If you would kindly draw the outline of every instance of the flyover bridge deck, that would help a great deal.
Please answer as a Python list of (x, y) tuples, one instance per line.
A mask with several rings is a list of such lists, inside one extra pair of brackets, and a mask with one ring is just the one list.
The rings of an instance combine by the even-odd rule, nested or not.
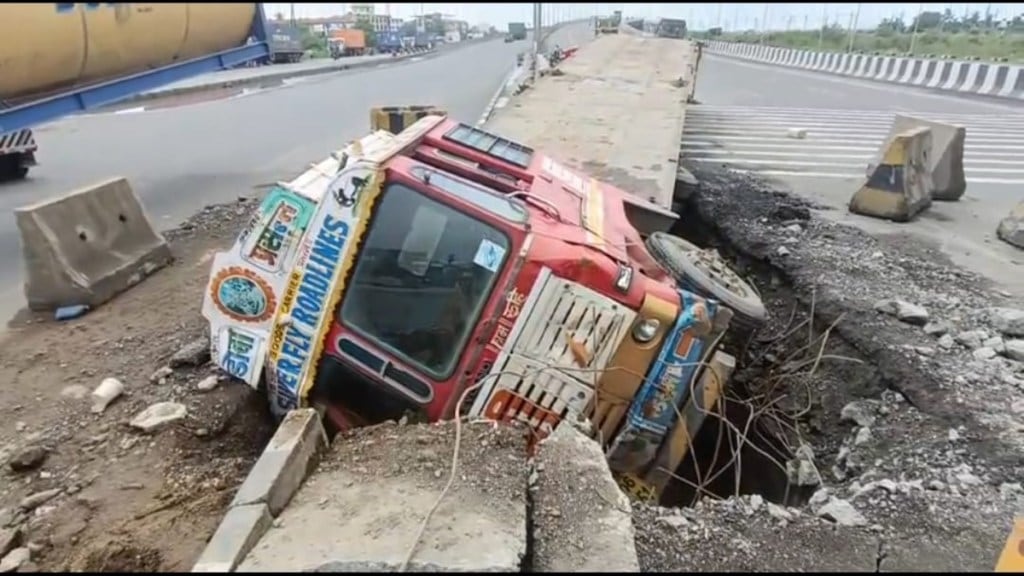
[[(666, 209), (670, 209), (676, 179), (679, 144), (685, 118), (687, 97), (691, 91), (697, 55), (688, 41), (616, 34), (600, 36), (558, 67), (563, 75), (546, 77), (496, 113), (487, 124), (488, 129), (541, 150), (597, 178), (614, 184)], [(678, 87), (680, 78), (685, 81), (685, 88)]]

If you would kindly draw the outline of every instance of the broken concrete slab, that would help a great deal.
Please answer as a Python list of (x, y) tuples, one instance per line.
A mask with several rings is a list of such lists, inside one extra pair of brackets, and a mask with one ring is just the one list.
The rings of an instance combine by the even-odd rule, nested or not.
[(61, 197), (46, 200), (15, 210), (16, 222), (20, 233), (26, 272), (25, 295), (31, 310), (45, 310), (74, 305), (88, 305), (94, 307), (104, 303), (171, 261), (172, 255), (164, 237), (156, 231), (126, 179), (115, 178), (73, 191)]
[[(676, 184), (679, 142), (698, 57), (695, 43), (675, 39), (639, 37), (626, 35), (604, 35), (581, 47), (572, 58), (560, 64), (561, 76), (548, 76), (538, 81), (535, 86), (495, 113), (486, 124), (487, 129), (545, 151), (572, 168), (633, 193), (637, 201), (628, 200), (627, 209), (635, 226), (645, 231), (667, 229), (677, 217), (670, 209)], [(677, 88), (674, 83), (682, 73), (687, 88)]]
[(630, 502), (614, 480), (600, 445), (572, 426), (563, 425), (541, 443), (535, 462), (536, 482), (532, 488), (533, 504), (534, 572), (639, 572), (639, 566), (636, 554)]
[(308, 408), (291, 411), (285, 416), (272, 438), (236, 493), (231, 505), (240, 506), (261, 503), (267, 505), (272, 516), (278, 516), (303, 483), (316, 462), (316, 456), (328, 443), (326, 434), (316, 410)]
[(230, 507), (225, 516), (194, 566), (191, 572), (216, 572), (220, 573), (234, 571), (238, 564), (266, 531), (273, 520), (267, 507), (264, 503)]
[(409, 565), (435, 568), (439, 571), (520, 571), (526, 552), (527, 526), (527, 466), (526, 429), (520, 425), (497, 425), (491, 422), (463, 423), (456, 480), (431, 516), (419, 543), (414, 542), (426, 517), (444, 490), (451, 469), (455, 433), (453, 421), (430, 425), (403, 426), (393, 423), (355, 430), (335, 440), (323, 456), (317, 472), (308, 479), (270, 529), (239, 566), (239, 571), (354, 571), (373, 567), (394, 572), (403, 564), (415, 544)]
[(998, 238), (1018, 248), (1024, 249), (1024, 202), (1020, 202), (1011, 210), (1010, 214), (999, 223), (996, 231)]

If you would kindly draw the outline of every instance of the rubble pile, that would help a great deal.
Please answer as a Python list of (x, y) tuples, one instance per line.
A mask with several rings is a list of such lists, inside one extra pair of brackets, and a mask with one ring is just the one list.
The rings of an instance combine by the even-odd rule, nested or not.
[[(744, 176), (708, 171), (696, 173), (703, 186), (690, 205), (707, 230), (698, 231), (752, 274), (761, 276), (767, 292), (789, 295), (784, 298), (764, 296), (774, 316), (789, 317), (796, 304), (823, 326), (834, 324), (833, 341), (822, 353), (852, 361), (822, 362), (814, 387), (813, 409), (804, 422), (806, 439), (814, 445), (823, 482), (805, 506), (789, 509), (768, 506), (760, 496), (746, 496), (715, 503), (706, 499), (696, 509), (677, 513), (641, 506), (634, 512), (641, 568), (653, 570), (990, 570), (1021, 504), (1020, 473), (1024, 468), (1019, 437), (1024, 370), (1020, 353), (1024, 305), (979, 278), (952, 265), (938, 251), (914, 237), (897, 234), (880, 238), (811, 214), (817, 207)], [(686, 534), (680, 546), (671, 547), (673, 524)], [(800, 548), (779, 544), (781, 535), (801, 541)], [(722, 542), (730, 542), (730, 553), (722, 555)]]

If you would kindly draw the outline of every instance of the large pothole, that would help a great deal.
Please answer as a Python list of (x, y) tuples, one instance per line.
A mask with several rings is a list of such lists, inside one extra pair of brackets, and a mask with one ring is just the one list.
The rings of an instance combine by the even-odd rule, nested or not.
[[(826, 324), (815, 318), (814, 303), (802, 302), (784, 276), (768, 263), (751, 260), (734, 249), (712, 223), (703, 222), (695, 208), (684, 203), (679, 223), (671, 232), (705, 248), (714, 248), (744, 277), (756, 287), (770, 313), (770, 321), (755, 334), (736, 337), (724, 343), (725, 350), (737, 358), (737, 370), (713, 418), (707, 420), (693, 441), (691, 451), (675, 473), (675, 480), (665, 489), (659, 504), (668, 507), (693, 506), (702, 496), (720, 499), (755, 493), (769, 501), (789, 506), (801, 506), (828, 477), (842, 476), (843, 470), (824, 464), (833, 460), (850, 428), (834, 417), (849, 400), (877, 396), (884, 389), (876, 370), (861, 358)], [(785, 218), (807, 219), (806, 213), (785, 214)]]

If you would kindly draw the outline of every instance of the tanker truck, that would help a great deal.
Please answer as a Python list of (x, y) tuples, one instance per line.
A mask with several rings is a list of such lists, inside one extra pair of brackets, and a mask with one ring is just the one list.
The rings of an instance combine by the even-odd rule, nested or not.
[(36, 160), (37, 145), (30, 128), (67, 115), (101, 107), (187, 78), (272, 57), (262, 3), (145, 3), (13, 3), (0, 5), (0, 61), (4, 72), (0, 73), (0, 180), (24, 178)]

